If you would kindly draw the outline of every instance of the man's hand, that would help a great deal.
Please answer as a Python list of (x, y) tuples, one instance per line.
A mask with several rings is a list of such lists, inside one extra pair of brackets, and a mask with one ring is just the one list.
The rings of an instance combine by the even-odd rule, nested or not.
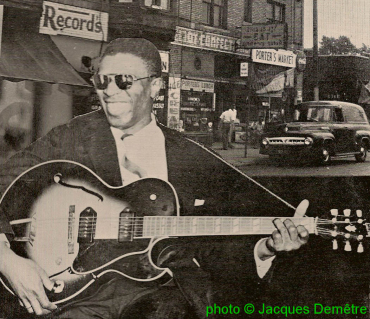
[(52, 290), (54, 283), (49, 278), (43, 269), (39, 267), (36, 263), (29, 259), (22, 258), (16, 254), (6, 246), (5, 242), (0, 242), (0, 271), (8, 281), (14, 291), (19, 298), (21, 303), (29, 313), (34, 313), (37, 315), (44, 315), (49, 313), (57, 308), (57, 306), (50, 302), (45, 294), (44, 287), (49, 290)]
[[(273, 256), (278, 252), (287, 251), (297, 250), (308, 241), (309, 233), (305, 227), (300, 225), (296, 227), (293, 222), (289, 219), (287, 219), (283, 222), (278, 218), (273, 221), (275, 226), (277, 229), (273, 232), (271, 236), (260, 242), (259, 246), (257, 248), (257, 252), (258, 256), (261, 260), (265, 260)], [(294, 217), (303, 217), (305, 214), (309, 204), (308, 200), (303, 200), (299, 205), (296, 210)]]

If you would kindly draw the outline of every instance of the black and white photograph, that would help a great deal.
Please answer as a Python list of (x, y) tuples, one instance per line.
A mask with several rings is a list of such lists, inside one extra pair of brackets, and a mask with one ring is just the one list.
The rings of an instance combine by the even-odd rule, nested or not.
[(370, 101), (370, 0), (0, 0), (0, 319), (262, 319), (287, 318), (370, 319)]

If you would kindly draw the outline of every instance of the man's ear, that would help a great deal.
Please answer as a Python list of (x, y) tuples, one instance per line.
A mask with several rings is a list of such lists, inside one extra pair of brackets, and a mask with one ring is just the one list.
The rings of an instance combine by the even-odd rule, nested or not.
[(151, 86), (151, 98), (153, 99), (159, 95), (159, 90), (162, 88), (163, 82), (162, 78), (156, 78), (152, 81)]

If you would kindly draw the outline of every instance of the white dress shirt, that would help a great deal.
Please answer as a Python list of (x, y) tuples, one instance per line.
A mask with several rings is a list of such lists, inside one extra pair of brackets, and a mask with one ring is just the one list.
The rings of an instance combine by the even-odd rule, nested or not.
[(233, 123), (236, 119), (237, 113), (236, 109), (228, 109), (221, 114), (220, 119), (225, 123)]
[[(117, 148), (118, 159), (120, 164), (120, 169), (123, 185), (126, 185), (143, 177), (147, 177), (157, 178), (168, 181), (167, 163), (165, 145), (165, 139), (163, 133), (156, 123), (154, 117), (152, 117), (152, 121), (142, 129), (132, 135), (128, 135), (122, 141), (123, 132), (119, 129), (112, 127), (111, 128), (116, 144)], [(143, 173), (142, 176), (133, 173), (125, 168), (123, 164), (125, 157), (138, 166)]]

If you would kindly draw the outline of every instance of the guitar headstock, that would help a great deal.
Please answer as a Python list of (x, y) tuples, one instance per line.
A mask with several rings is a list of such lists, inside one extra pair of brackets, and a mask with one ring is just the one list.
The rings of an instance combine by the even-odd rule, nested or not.
[(322, 219), (317, 219), (317, 234), (327, 237), (332, 237), (333, 246), (333, 250), (337, 250), (341, 245), (345, 251), (352, 251), (352, 246), (355, 245), (358, 253), (362, 253), (364, 249), (363, 241), (366, 237), (370, 237), (370, 225), (364, 218), (361, 210), (352, 211), (349, 209), (344, 209), (343, 214), (339, 214), (338, 209), (331, 209), (331, 219), (326, 220)]

